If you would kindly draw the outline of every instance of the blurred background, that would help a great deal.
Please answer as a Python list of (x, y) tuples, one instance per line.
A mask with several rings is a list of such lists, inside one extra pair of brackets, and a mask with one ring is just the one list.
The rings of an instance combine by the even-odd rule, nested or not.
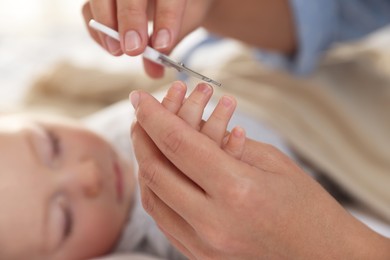
[(0, 82), (1, 88), (0, 103), (4, 106), (11, 106), (19, 102), (22, 96), (30, 85), (33, 79), (41, 72), (62, 59), (68, 59), (85, 64), (92, 63), (94, 59), (105, 59), (110, 62), (110, 58), (98, 50), (98, 46), (95, 46), (89, 38), (82, 23), (82, 18), (80, 10), (83, 0), (68, 1), (56, 0), (22, 0), (18, 1), (10, 0), (0, 0)]
[[(114, 85), (121, 80), (130, 84), (129, 79), (119, 79), (125, 74), (130, 76), (144, 77), (145, 88), (151, 85), (163, 84), (165, 80), (154, 82), (144, 74), (141, 56), (131, 57), (127, 56), (117, 57), (111, 56), (90, 38), (84, 24), (81, 12), (81, 8), (85, 0), (74, 0), (70, 1), (58, 0), (0, 0), (0, 109), (6, 110), (25, 103), (24, 98), (33, 85), (42, 84), (36, 82), (41, 80), (43, 76), (52, 70), (69, 72), (60, 77), (82, 77), (83, 73), (92, 77), (99, 78), (100, 72), (117, 73), (117, 77), (110, 75), (103, 76)], [(200, 28), (180, 43), (171, 55), (175, 57), (179, 57), (196, 42), (205, 36), (205, 32)], [(200, 62), (203, 67), (211, 67), (223, 61), (224, 50), (233, 48), (231, 43), (226, 43), (224, 48), (220, 45), (207, 55), (207, 64), (203, 58)], [(59, 77), (54, 76), (50, 79), (55, 82), (45, 82), (46, 86), (35, 88), (42, 92), (52, 88), (59, 89)], [(171, 78), (175, 71), (170, 69), (167, 76)], [(90, 84), (100, 84), (92, 82), (83, 82), (83, 86)], [(122, 90), (117, 96), (130, 92)], [(74, 87), (71, 82), (67, 82), (70, 88)], [(77, 70), (85, 67), (85, 71)], [(144, 86), (138, 85), (134, 88), (139, 88)], [(96, 92), (100, 87), (94, 87)], [(39, 102), (34, 100), (34, 106)], [(58, 67), (65, 63), (64, 67)], [(89, 95), (92, 91), (86, 91)]]
[[(87, 33), (81, 13), (81, 8), (85, 0), (0, 0), (0, 110), (13, 109), (23, 103), (25, 96), (33, 86), (39, 85), (42, 90), (49, 91), (53, 85), (61, 96), (65, 87), (74, 90), (66, 91), (69, 95), (78, 90), (78, 83), (82, 81), (82, 86), (89, 89), (83, 89), (84, 93), (75, 95), (82, 98), (83, 103), (91, 96), (94, 101), (102, 97), (106, 97), (105, 92), (99, 92), (98, 82), (106, 92), (108, 83), (113, 85), (109, 91), (114, 92), (114, 87), (120, 85), (117, 81), (119, 77), (114, 73), (121, 73), (120, 77), (136, 75), (142, 77), (142, 83), (134, 83), (138, 88), (144, 84), (149, 84), (143, 71), (141, 57), (114, 57), (105, 52), (101, 47), (94, 43)], [(364, 102), (355, 102), (347, 112), (351, 111), (356, 117), (379, 121), (377, 132), (382, 134), (383, 138), (376, 142), (380, 146), (389, 147), (388, 130), (390, 124), (388, 108), (390, 97), (390, 29), (388, 28), (364, 40), (363, 44), (359, 43), (336, 48), (313, 75), (310, 82), (326, 85), (325, 89), (337, 99), (344, 97), (347, 102), (356, 90), (362, 91), (364, 97), (378, 93), (372, 99), (382, 99), (384, 105), (375, 110), (370, 111), (373, 102), (368, 103), (367, 108), (360, 112), (355, 105), (363, 108)], [(198, 55), (194, 64), (201, 64), (203, 68), (217, 66), (223, 63), (227, 57), (226, 53), (232, 54), (236, 48), (235, 42), (226, 41), (207, 51), (207, 55)], [(195, 43), (204, 37), (205, 31), (198, 30), (183, 41), (174, 52), (172, 56), (180, 56)], [(50, 78), (55, 84), (42, 84), (42, 77), (54, 68), (62, 73), (59, 77), (55, 75)], [(379, 222), (379, 229), (386, 230), (390, 236), (390, 225)], [(104, 76), (107, 81), (100, 81), (96, 75), (101, 75), (102, 71), (113, 74)], [(118, 95), (123, 98), (127, 97), (129, 90), (121, 88)], [(374, 144), (369, 138), (380, 135), (370, 130), (365, 139)], [(361, 121), (367, 126), (376, 126), (375, 122)], [(95, 82), (89, 82), (86, 75), (96, 78)], [(125, 84), (129, 84), (130, 79), (124, 78)], [(90, 111), (96, 110), (99, 106), (94, 106)], [(99, 70), (98, 72), (89, 70), (91, 68)], [(50, 106), (55, 107), (55, 99)], [(108, 104), (114, 100), (103, 101)], [(377, 119), (377, 115), (382, 115), (381, 119)], [(72, 77), (79, 77), (73, 82)], [(339, 156), (344, 156), (341, 150)], [(342, 100), (343, 105), (348, 103)], [(86, 114), (81, 112), (78, 116)], [(345, 133), (347, 137), (351, 133)], [(386, 167), (390, 167), (387, 161)], [(93, 95), (99, 93), (98, 97)], [(332, 144), (328, 146), (333, 149)]]
[[(64, 61), (79, 67), (90, 67), (102, 69), (109, 72), (127, 72), (143, 74), (141, 57), (113, 57), (105, 52), (101, 47), (94, 43), (89, 36), (82, 19), (81, 10), (84, 0), (74, 0), (70, 1), (58, 0), (0, 0), (0, 107), (6, 107), (18, 105), (25, 94), (38, 77), (54, 66)], [(203, 34), (199, 31), (197, 35)]]

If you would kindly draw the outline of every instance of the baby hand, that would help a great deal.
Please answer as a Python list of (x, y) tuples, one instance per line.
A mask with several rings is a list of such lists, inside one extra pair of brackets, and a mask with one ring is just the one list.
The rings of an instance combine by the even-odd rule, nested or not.
[(245, 130), (240, 127), (234, 127), (231, 133), (227, 131), (228, 124), (236, 108), (236, 100), (230, 96), (223, 96), (214, 109), (210, 117), (206, 120), (202, 120), (203, 113), (206, 106), (208, 104), (213, 93), (212, 87), (207, 84), (203, 83), (198, 84), (191, 94), (185, 99), (187, 88), (183, 82), (177, 81), (172, 84), (162, 102), (163, 106), (173, 113), (176, 114), (195, 129), (204, 134), (214, 141), (225, 151), (232, 156), (238, 159), (241, 159), (245, 144), (246, 137)]

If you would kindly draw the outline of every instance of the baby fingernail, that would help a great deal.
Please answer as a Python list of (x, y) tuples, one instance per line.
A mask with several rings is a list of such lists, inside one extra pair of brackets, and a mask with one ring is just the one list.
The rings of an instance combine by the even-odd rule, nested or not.
[(172, 95), (176, 96), (182, 93), (183, 92), (185, 92), (185, 86), (180, 82), (174, 82), (169, 90), (170, 94), (174, 94)]
[(229, 107), (233, 104), (233, 100), (229, 97), (225, 96), (223, 96), (221, 100), (221, 102), (225, 107)]
[(204, 83), (200, 84), (197, 86), (197, 90), (205, 94), (207, 94), (212, 91), (212, 89), (210, 85), (206, 84), (202, 84)]
[(240, 127), (237, 127), (233, 129), (233, 135), (238, 138), (241, 138), (244, 134), (244, 129)]

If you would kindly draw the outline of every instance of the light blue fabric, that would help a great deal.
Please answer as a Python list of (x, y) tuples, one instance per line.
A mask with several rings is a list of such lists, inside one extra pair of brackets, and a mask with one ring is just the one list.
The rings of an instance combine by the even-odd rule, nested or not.
[[(358, 39), (384, 26), (390, 24), (390, 0), (289, 0), (294, 16), (298, 45), (297, 53), (291, 57), (287, 57), (277, 53), (269, 52), (264, 50), (260, 50), (254, 53), (259, 60), (271, 67), (281, 68), (298, 75), (306, 75), (314, 70), (321, 55), (335, 43)], [(194, 46), (187, 54), (184, 58), (185, 63), (189, 60), (193, 54), (201, 47), (217, 43), (223, 39), (210, 35), (210, 37)], [(187, 76), (182, 75), (182, 80)]]
[(390, 0), (289, 0), (294, 14), (298, 40), (298, 52), (291, 58), (285, 58), (285, 68), (297, 74), (305, 74), (311, 71), (316, 65), (322, 53), (334, 43), (357, 39), (373, 31), (390, 23)]

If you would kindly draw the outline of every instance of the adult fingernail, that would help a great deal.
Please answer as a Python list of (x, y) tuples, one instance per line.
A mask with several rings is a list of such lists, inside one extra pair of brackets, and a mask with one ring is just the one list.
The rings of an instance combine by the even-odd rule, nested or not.
[(166, 29), (162, 29), (158, 31), (155, 39), (153, 47), (156, 49), (165, 49), (169, 47), (171, 39), (169, 31)]
[(130, 99), (131, 103), (135, 110), (138, 106), (139, 102), (139, 93), (136, 91), (134, 91), (130, 93)]
[(125, 33), (125, 48), (126, 52), (130, 52), (140, 48), (141, 44), (141, 39), (139, 35), (136, 31), (132, 30)]
[(116, 40), (108, 36), (106, 36), (105, 39), (106, 45), (109, 52), (114, 55), (118, 54), (121, 50), (120, 43)]

